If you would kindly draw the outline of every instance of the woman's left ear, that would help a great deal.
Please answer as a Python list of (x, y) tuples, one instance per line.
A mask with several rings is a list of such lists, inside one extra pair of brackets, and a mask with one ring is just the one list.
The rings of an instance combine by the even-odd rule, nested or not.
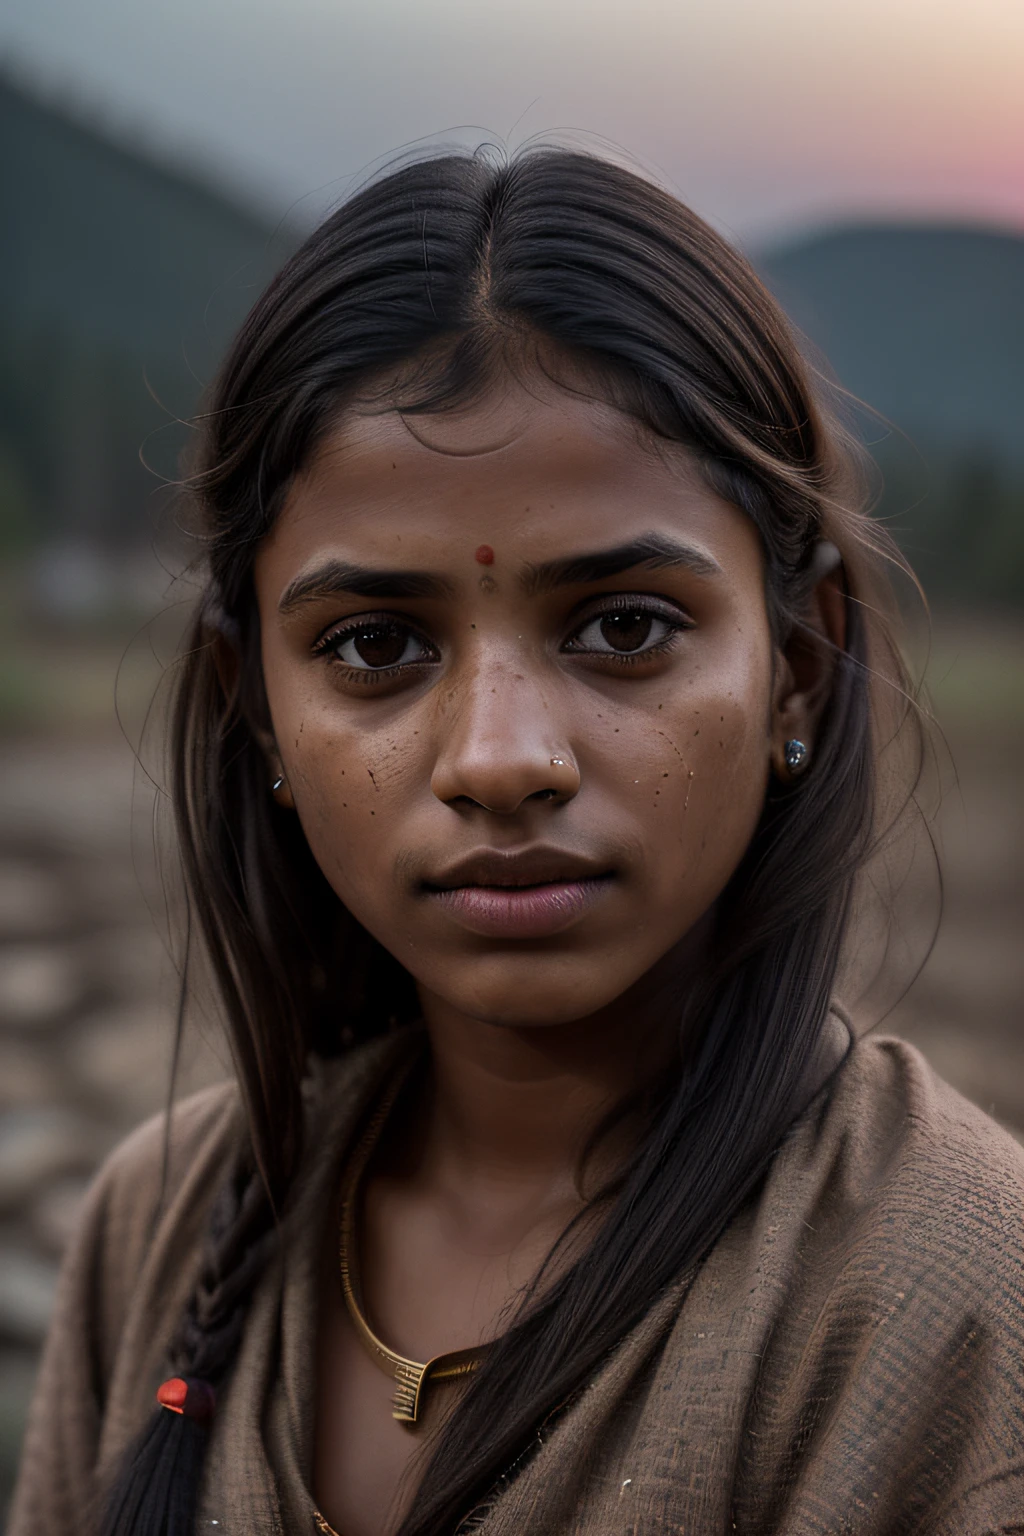
[(772, 767), (777, 777), (788, 782), (801, 776), (812, 765), (819, 723), (830, 694), (838, 654), (844, 650), (846, 637), (846, 600), (840, 552), (834, 545), (823, 541), (816, 550), (814, 565), (816, 578), (803, 611), (779, 653), (772, 713), (771, 744)]

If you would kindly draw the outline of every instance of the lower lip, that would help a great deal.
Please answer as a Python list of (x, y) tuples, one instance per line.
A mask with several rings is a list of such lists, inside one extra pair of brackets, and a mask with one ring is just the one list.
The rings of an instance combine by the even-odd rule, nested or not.
[(556, 934), (576, 923), (611, 886), (611, 876), (522, 887), (497, 887), (469, 886), (433, 892), (432, 896), (456, 922), (469, 931), (487, 937), (518, 939), (540, 938)]

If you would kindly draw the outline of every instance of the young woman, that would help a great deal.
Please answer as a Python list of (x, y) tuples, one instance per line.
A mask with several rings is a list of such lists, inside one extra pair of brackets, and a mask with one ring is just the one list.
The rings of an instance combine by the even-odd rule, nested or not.
[(593, 157), (545, 149), (496, 168), (477, 157), (446, 156), (400, 170), (358, 194), (309, 239), (253, 309), (212, 392), (196, 476), (206, 587), (177, 677), (173, 788), (192, 907), (223, 995), (239, 1083), (200, 1094), (130, 1139), (101, 1173), (68, 1263), (28, 1435), (12, 1535), (93, 1530), (112, 1536), (341, 1532), (343, 1536), (568, 1536), (572, 1533), (985, 1533), (1024, 1528), (1024, 1156), (897, 1040), (858, 1040), (836, 995), (841, 967), (859, 946), (857, 881), (899, 801), (904, 678), (880, 617), (886, 547), (861, 510), (841, 435), (817, 405), (783, 318), (746, 263), (688, 210), (640, 178)]

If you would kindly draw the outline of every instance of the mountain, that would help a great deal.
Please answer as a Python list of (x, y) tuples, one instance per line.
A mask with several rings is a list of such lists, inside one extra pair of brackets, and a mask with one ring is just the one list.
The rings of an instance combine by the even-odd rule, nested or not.
[(832, 230), (769, 252), (758, 265), (799, 328), (825, 357), (843, 386), (910, 435), (970, 452), (984, 452), (1024, 468), (1024, 236), (978, 228), (922, 225), (860, 225)]
[(1024, 603), (1024, 236), (991, 229), (922, 224), (856, 224), (803, 238), (764, 254), (758, 267), (804, 336), (807, 353), (863, 405), (854, 408), (854, 427), (870, 446), (884, 478), (879, 514), (887, 520), (932, 592), (959, 600)]

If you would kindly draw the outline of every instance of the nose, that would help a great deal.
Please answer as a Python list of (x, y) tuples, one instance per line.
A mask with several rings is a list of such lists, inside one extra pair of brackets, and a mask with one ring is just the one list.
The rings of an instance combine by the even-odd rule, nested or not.
[(457, 691), (440, 724), (441, 746), (433, 770), (431, 788), (436, 797), (448, 805), (471, 804), (498, 815), (512, 815), (530, 800), (568, 802), (580, 791), (580, 774), (573, 755), (564, 740), (560, 742), (540, 686), (510, 668), (484, 669)]

